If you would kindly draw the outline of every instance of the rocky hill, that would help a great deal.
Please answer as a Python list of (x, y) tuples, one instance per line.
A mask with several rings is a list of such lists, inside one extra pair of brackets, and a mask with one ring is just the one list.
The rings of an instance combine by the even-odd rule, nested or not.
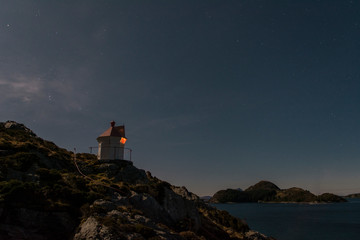
[(346, 199), (336, 195), (329, 193), (325, 193), (321, 195), (317, 196), (306, 190), (299, 188), (295, 187), (287, 189), (281, 189), (273, 183), (266, 181), (260, 181), (260, 182), (248, 188), (244, 191), (232, 190), (234, 189), (221, 190), (215, 193), (213, 197), (210, 200), (210, 202), (215, 203), (238, 202), (286, 202), (309, 203), (319, 203), (342, 202), (346, 202)]
[(350, 194), (344, 197), (349, 198), (360, 198), (360, 193), (353, 193), (355, 194)]
[(146, 172), (133, 166), (132, 162), (124, 161), (116, 161), (109, 163), (99, 162), (93, 154), (77, 154), (58, 147), (53, 143), (40, 138), (24, 125), (9, 121), (0, 125), (0, 240), (29, 239), (41, 240), (50, 239), (72, 239), (79, 240), (102, 239), (215, 239), (259, 239), (272, 239), (251, 230), (245, 221), (234, 217), (224, 211), (220, 211), (206, 204), (195, 195), (187, 191), (186, 187), (177, 187), (152, 176), (150, 172)]

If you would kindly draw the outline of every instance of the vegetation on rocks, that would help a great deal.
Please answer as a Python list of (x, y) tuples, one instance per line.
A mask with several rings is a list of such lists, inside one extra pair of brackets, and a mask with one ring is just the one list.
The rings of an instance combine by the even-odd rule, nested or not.
[(280, 188), (274, 184), (268, 181), (261, 181), (256, 184), (252, 186), (251, 186), (244, 191), (250, 192), (249, 191), (265, 190), (272, 191), (272, 190), (276, 191), (280, 190)]
[(9, 121), (0, 125), (0, 239), (143, 239), (271, 239), (259, 234), (254, 234), (249, 228), (246, 222), (208, 205), (183, 187), (176, 187), (153, 176), (148, 172), (135, 168), (131, 162), (119, 161), (111, 163), (103, 163), (98, 161), (95, 155), (89, 154), (77, 154), (58, 147), (53, 143), (40, 138), (24, 125)]
[(346, 198), (345, 200), (344, 198), (331, 193), (325, 193), (323, 194), (322, 194), (317, 197), (317, 201), (322, 202), (326, 202), (330, 203), (335, 202), (346, 202)]
[(233, 189), (227, 189), (225, 190), (221, 190), (215, 193), (213, 197), (210, 200), (210, 202), (217, 202), (221, 203), (234, 202), (250, 202), (248, 194), (242, 191), (237, 190)]

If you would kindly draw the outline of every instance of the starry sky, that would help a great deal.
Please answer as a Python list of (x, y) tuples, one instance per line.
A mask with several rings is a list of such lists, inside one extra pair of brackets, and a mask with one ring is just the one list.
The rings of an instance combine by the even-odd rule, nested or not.
[(41, 137), (49, 140), (66, 149), (89, 153), (89, 147), (97, 145), (96, 138), (109, 127), (112, 120), (125, 125), (128, 139), (126, 146), (132, 148), (134, 165), (149, 171), (154, 175), (175, 185), (182, 186), (199, 195), (211, 195), (220, 189), (233, 188), (245, 188), (261, 180), (270, 180), (282, 188), (297, 186), (317, 193), (330, 192), (339, 194), (360, 193), (360, 2), (344, 0), (226, 0), (176, 0), (100, 1), (90, 0), (66, 1), (44, 0), (36, 1), (0, 0), (0, 121), (13, 120), (23, 123)]

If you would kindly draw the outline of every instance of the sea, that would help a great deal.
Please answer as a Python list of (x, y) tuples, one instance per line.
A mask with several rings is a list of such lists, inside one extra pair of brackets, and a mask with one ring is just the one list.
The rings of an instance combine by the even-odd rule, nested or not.
[(211, 204), (219, 210), (225, 210), (234, 216), (245, 220), (248, 224), (250, 228), (266, 235), (271, 236), (279, 240), (339, 240), (360, 239), (360, 199), (348, 199), (348, 202), (344, 203), (316, 204), (277, 203), (241, 203), (219, 204)]

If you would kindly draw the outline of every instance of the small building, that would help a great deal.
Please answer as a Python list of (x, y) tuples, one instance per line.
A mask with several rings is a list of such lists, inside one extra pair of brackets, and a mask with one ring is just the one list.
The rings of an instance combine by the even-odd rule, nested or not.
[(98, 159), (101, 160), (124, 160), (124, 155), (125, 143), (127, 139), (125, 136), (125, 129), (124, 125), (120, 126), (115, 126), (115, 122), (113, 121), (109, 124), (111, 125), (109, 129), (108, 129), (97, 138), (98, 144)]

